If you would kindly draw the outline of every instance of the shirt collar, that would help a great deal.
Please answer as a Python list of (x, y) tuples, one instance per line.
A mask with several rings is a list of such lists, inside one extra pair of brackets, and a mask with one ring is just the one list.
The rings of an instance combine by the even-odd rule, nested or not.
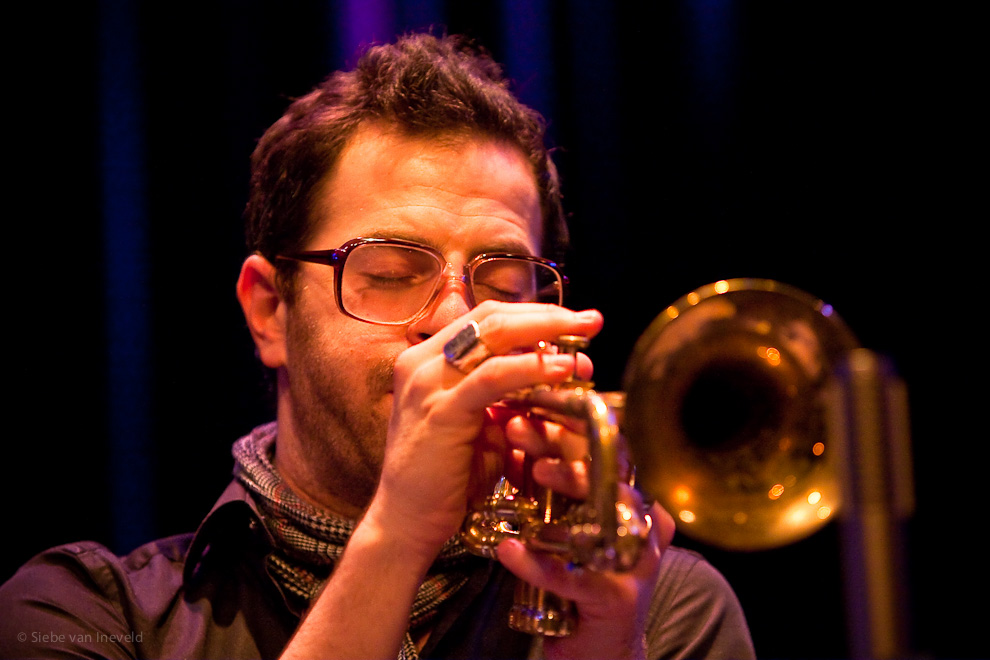
[(212, 545), (227, 538), (243, 538), (247, 533), (267, 548), (265, 555), (274, 545), (274, 541), (264, 524), (260, 513), (248, 490), (236, 480), (232, 480), (198, 528), (184, 560), (183, 580), (187, 583), (195, 576), (197, 570)]

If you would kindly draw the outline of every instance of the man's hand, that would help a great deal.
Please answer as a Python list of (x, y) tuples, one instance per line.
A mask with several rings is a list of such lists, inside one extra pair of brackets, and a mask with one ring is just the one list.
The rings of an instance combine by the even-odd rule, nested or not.
[[(575, 312), (556, 306), (537, 304), (485, 303), (479, 306), (432, 337), (405, 350), (396, 361), (393, 410), (386, 447), (382, 478), (370, 509), (380, 521), (388, 519), (385, 528), (405, 537), (411, 552), (431, 557), (460, 528), (478, 475), (471, 473), (480, 465), (494, 464), (478, 453), (502, 451), (497, 442), (486, 441), (482, 434), (488, 408), (516, 390), (544, 383), (557, 384), (575, 373), (575, 357), (532, 351), (540, 341), (551, 341), (561, 334), (596, 335), (603, 322), (598, 311)], [(481, 338), (493, 355), (465, 375), (445, 360), (442, 347), (472, 319), (479, 324)], [(581, 374), (590, 376), (591, 362), (581, 354), (576, 365)]]
[[(651, 524), (645, 546), (637, 563), (629, 572), (597, 571), (572, 567), (566, 559), (530, 550), (516, 540), (504, 541), (498, 548), (498, 559), (519, 578), (575, 602), (578, 618), (577, 630), (568, 638), (547, 639), (544, 647), (548, 658), (641, 658), (644, 653), (644, 629), (649, 606), (656, 583), (661, 554), (671, 542), (674, 532), (673, 518), (655, 503), (648, 513)], [(586, 459), (589, 453), (588, 439), (581, 423), (571, 425), (518, 416), (505, 424), (507, 442), (514, 450), (524, 452), (532, 459), (532, 476), (536, 482), (568, 497), (582, 500), (588, 496), (590, 487)], [(643, 511), (642, 496), (630, 486), (620, 484), (619, 497), (628, 510)], [(623, 480), (629, 476), (629, 458), (622, 452), (620, 470)]]
[(649, 513), (652, 524), (647, 543), (637, 564), (629, 572), (597, 571), (571, 568), (564, 559), (531, 551), (516, 540), (505, 541), (498, 547), (498, 557), (502, 564), (522, 580), (574, 601), (578, 616), (576, 630), (570, 637), (545, 639), (544, 651), (548, 660), (559, 658), (645, 658), (645, 625), (652, 594), (656, 585), (661, 554), (671, 542), (674, 532), (674, 520), (658, 505), (654, 503)]

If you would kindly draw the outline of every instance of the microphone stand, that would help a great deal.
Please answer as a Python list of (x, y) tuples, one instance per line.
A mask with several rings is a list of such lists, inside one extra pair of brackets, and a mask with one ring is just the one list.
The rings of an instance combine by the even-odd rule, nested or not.
[(840, 528), (848, 635), (852, 659), (879, 660), (909, 657), (909, 586), (906, 577), (906, 553), (904, 541), (904, 524), (914, 511), (914, 494), (908, 424), (906, 388), (886, 360), (865, 349), (855, 349), (837, 371), (835, 385), (829, 392), (832, 397), (830, 433), (840, 461), (840, 473), (844, 491)]

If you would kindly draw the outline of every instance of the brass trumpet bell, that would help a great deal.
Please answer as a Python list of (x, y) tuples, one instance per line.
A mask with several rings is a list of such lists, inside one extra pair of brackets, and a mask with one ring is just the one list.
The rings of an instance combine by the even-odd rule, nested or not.
[(636, 344), (623, 378), (626, 395), (624, 427), (637, 464), (637, 485), (673, 515), (682, 534), (726, 550), (760, 550), (786, 545), (808, 536), (830, 520), (842, 504), (835, 451), (827, 439), (827, 384), (836, 365), (858, 345), (855, 337), (829, 305), (793, 287), (769, 280), (737, 279), (711, 283), (684, 296), (658, 316)]

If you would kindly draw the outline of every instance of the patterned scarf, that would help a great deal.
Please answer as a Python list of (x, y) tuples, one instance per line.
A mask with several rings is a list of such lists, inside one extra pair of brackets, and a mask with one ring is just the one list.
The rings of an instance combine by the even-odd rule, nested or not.
[[(272, 462), (277, 426), (272, 423), (258, 428), (234, 443), (235, 477), (255, 495), (255, 500), (263, 515), (266, 526), (276, 541), (276, 549), (268, 558), (269, 571), (300, 611), (306, 609), (332, 571), (353, 531), (354, 521), (334, 516), (303, 501), (283, 482)], [(422, 584), (414, 601), (410, 619), (409, 631), (416, 631), (433, 619), (440, 605), (468, 581), (467, 552), (455, 537), (445, 544)], [(408, 630), (398, 660), (417, 660), (419, 655)]]

